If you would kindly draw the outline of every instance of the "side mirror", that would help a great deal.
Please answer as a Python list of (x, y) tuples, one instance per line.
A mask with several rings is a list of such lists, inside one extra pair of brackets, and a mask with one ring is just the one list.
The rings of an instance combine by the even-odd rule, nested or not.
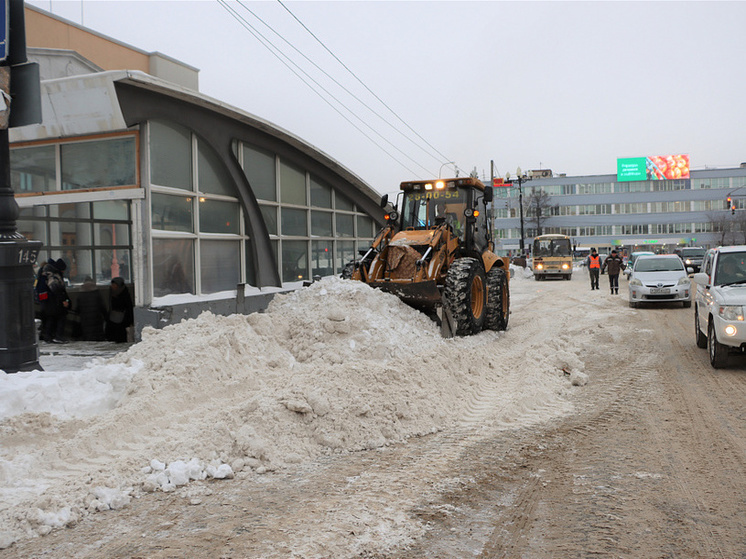
[(705, 286), (709, 284), (709, 278), (708, 274), (702, 272), (698, 272), (693, 275), (692, 278), (695, 283)]
[(484, 202), (487, 203), (492, 202), (494, 194), (493, 188), (491, 187), (486, 187), (484, 193)]
[(385, 208), (388, 202), (388, 194), (384, 194), (381, 199), (380, 203), (380, 207), (383, 208)]

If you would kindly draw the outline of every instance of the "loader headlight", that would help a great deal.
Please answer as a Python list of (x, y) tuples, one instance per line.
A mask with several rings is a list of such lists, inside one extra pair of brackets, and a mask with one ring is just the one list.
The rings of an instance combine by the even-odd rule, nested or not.
[(395, 221), (397, 220), (399, 216), (398, 212), (394, 211), (392, 211), (385, 216), (386, 221)]

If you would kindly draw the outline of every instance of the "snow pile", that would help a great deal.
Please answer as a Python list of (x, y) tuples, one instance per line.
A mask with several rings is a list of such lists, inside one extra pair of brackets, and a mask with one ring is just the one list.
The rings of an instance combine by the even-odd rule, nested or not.
[[(437, 325), (393, 296), (356, 282), (327, 278), (301, 290), (276, 296), (265, 314), (221, 316), (208, 313), (162, 330), (143, 330), (143, 341), (107, 362), (98, 362), (81, 371), (0, 375), (0, 530), (0, 549), (21, 537), (44, 534), (56, 527), (71, 526), (91, 512), (120, 508), (144, 491), (170, 491), (191, 483), (270, 471), (309, 461), (323, 454), (370, 449), (440, 430), (465, 419), (480, 420), (485, 414), (477, 411), (476, 402), (501, 391), (500, 422), (510, 428), (547, 420), (571, 409), (563, 393), (570, 388), (558, 362), (531, 364), (533, 371), (514, 371), (500, 333), (487, 332), (468, 338), (441, 339)], [(582, 363), (569, 353), (563, 363), (580, 371)]]

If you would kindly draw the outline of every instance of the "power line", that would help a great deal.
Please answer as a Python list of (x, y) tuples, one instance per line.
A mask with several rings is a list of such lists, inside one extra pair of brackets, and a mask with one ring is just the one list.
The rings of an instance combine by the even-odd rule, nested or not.
[[(227, 0), (217, 0), (219, 4), (266, 48), (284, 65), (336, 112), (369, 140), (386, 154), (416, 177), (416, 173), (367, 134), (336, 107), (284, 60), (283, 57), (316, 84), (316, 85), (367, 126), (371, 127), (365, 123), (331, 93), (308, 74), (268, 40), (239, 14), (232, 8), (228, 5)], [(404, 154), (404, 155), (417, 164), (424, 170), (428, 172), (426, 168), (422, 166)], [(399, 151), (403, 154), (403, 152), (394, 146)], [(384, 138), (389, 144), (393, 145)]]
[[(440, 163), (450, 159), (433, 146), (423, 137), (419, 134), (406, 122), (385, 102), (374, 92), (338, 57), (284, 4), (281, 0), (276, 0), (315, 40), (362, 86), (408, 129), (440, 157), (434, 157), (431, 153), (430, 155)], [(378, 115), (381, 118), (387, 123), (389, 122)], [(396, 130), (403, 135), (400, 131), (391, 125)], [(405, 137), (414, 143), (414, 142), (406, 136)], [(420, 145), (419, 147), (425, 151)]]

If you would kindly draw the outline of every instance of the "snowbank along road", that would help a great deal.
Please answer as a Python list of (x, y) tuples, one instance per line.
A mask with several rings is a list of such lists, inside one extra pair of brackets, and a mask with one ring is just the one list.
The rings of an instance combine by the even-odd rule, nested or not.
[[(694, 345), (693, 310), (668, 305), (628, 309), (624, 279), (618, 296), (592, 290), (581, 271), (570, 281), (535, 282), (519, 275), (511, 281), (512, 314), (508, 331), (443, 341), (434, 324), (393, 297), (358, 283), (329, 279), (296, 293), (278, 297), (266, 313), (245, 317), (203, 317), (147, 335), (126, 353), (97, 366), (98, 383), (110, 386), (105, 401), (76, 414), (76, 405), (39, 411), (22, 403), (30, 398), (28, 387), (14, 387), (15, 406), (0, 421), (0, 557), (254, 557), (258, 558), (585, 557), (746, 557), (746, 361), (735, 357), (728, 368), (712, 371), (705, 352)], [(57, 401), (64, 398), (66, 385), (59, 385)]]

